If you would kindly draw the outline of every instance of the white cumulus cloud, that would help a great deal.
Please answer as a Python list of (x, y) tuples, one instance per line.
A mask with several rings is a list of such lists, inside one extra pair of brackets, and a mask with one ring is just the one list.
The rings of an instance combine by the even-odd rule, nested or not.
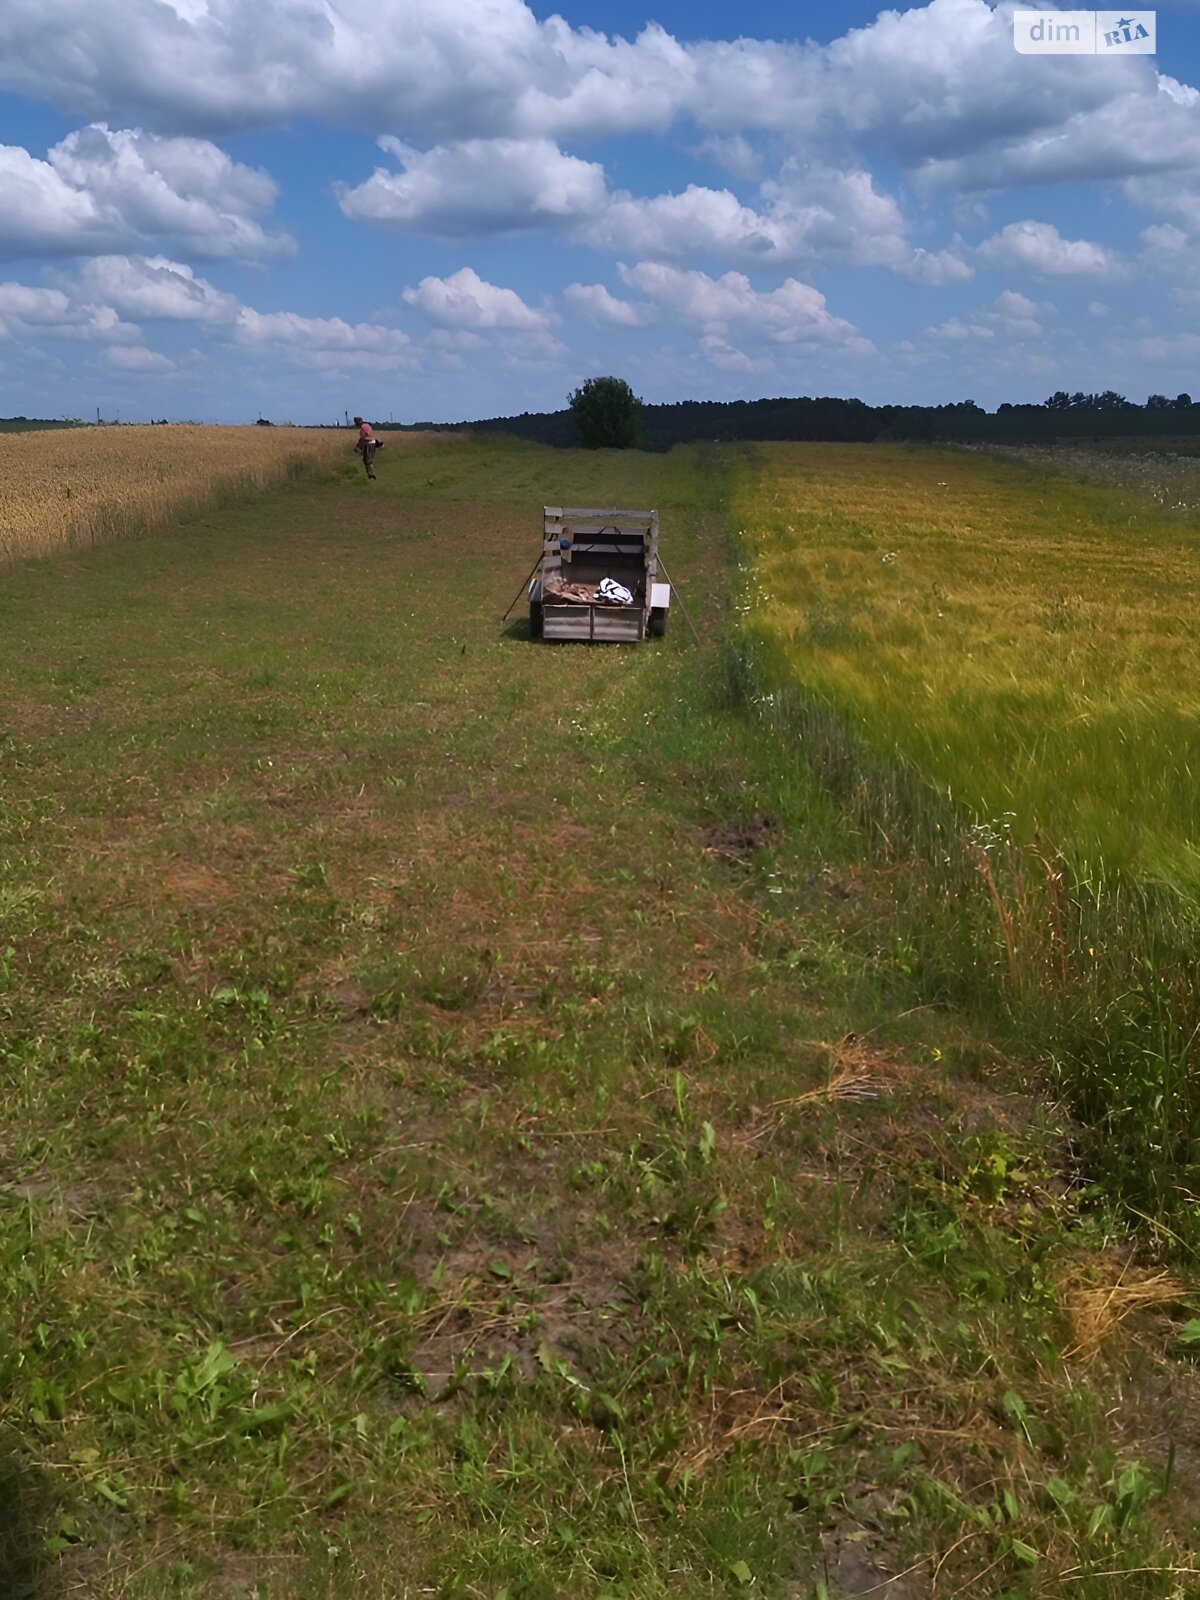
[(476, 140), (419, 151), (391, 137), (378, 142), (396, 156), (402, 170), (379, 169), (359, 187), (335, 186), (341, 211), (353, 220), (451, 239), (478, 238), (523, 231), (571, 229), (568, 237), (596, 249), (644, 258), (677, 259), (709, 254), (729, 263), (786, 266), (820, 260), (889, 266), (927, 282), (961, 281), (973, 271), (954, 255), (914, 251), (906, 239), (906, 222), (894, 197), (881, 190), (870, 172), (787, 158), (776, 177), (759, 185), (759, 206), (745, 204), (729, 190), (690, 184), (682, 192), (643, 196), (609, 192), (603, 166), (568, 154), (551, 140)]
[(722, 135), (714, 134), (702, 141), (695, 151), (696, 155), (706, 159), (742, 180), (755, 180), (763, 177), (763, 155), (742, 134)]
[(140, 336), (135, 325), (123, 321), (112, 306), (93, 302), (58, 288), (49, 288), (6, 282), (0, 284), (0, 327), (9, 333), (36, 331), (63, 337), (109, 343), (132, 342)]
[(45, 324), (54, 325), (62, 323), (70, 310), (71, 302), (62, 290), (42, 288), (9, 282), (0, 284), (0, 316), (8, 316), (33, 325)]
[(685, 270), (661, 263), (643, 262), (631, 267), (620, 265), (621, 279), (665, 311), (684, 321), (699, 324), (706, 332), (722, 336), (730, 325), (739, 325), (772, 342), (822, 341), (841, 343), (863, 351), (870, 347), (852, 324), (829, 313), (824, 295), (811, 286), (789, 277), (774, 290), (757, 291), (746, 275), (732, 271), (716, 279), (698, 270)]
[(905, 221), (894, 198), (879, 189), (870, 173), (787, 160), (777, 178), (761, 185), (762, 210), (743, 204), (730, 190), (688, 185), (684, 192), (647, 197), (616, 195), (602, 214), (579, 228), (577, 236), (592, 247), (650, 258), (678, 259), (705, 253), (748, 265), (790, 265), (811, 259), (898, 267), (913, 255), (905, 239)]
[(711, 333), (702, 336), (700, 347), (705, 359), (718, 370), (741, 374), (759, 373), (769, 371), (773, 364), (767, 357), (753, 358), (717, 334)]
[(974, 339), (990, 339), (994, 337), (994, 330), (979, 322), (966, 322), (956, 316), (935, 327), (928, 329), (927, 333), (932, 337), (956, 342)]
[(427, 275), (417, 286), (404, 289), (403, 298), (406, 303), (417, 308), (432, 320), (448, 327), (529, 331), (545, 331), (550, 319), (546, 313), (527, 305), (514, 290), (494, 285), (482, 279), (472, 268), (465, 267), (445, 279)]
[(121, 232), (119, 222), (103, 216), (98, 205), (89, 194), (68, 184), (48, 162), (38, 160), (22, 147), (0, 145), (0, 259), (70, 254), (111, 247)]
[(1028, 297), (1016, 291), (1004, 290), (991, 302), (963, 318), (956, 316), (926, 331), (929, 336), (951, 342), (994, 339), (999, 334), (1012, 344), (1043, 336), (1042, 307)]
[(111, 347), (106, 353), (107, 359), (111, 365), (122, 371), (148, 373), (163, 373), (174, 370), (175, 364), (166, 356), (141, 345)]
[(998, 322), (1009, 332), (1029, 337), (1036, 337), (1042, 332), (1038, 305), (1028, 297), (1016, 291), (1004, 290), (983, 314)]
[(954, 249), (931, 252), (916, 246), (911, 255), (897, 264), (896, 270), (911, 281), (934, 287), (968, 281), (975, 276), (975, 268)]
[(101, 254), (165, 239), (199, 258), (257, 259), (287, 253), (293, 246), (287, 236), (267, 233), (255, 216), (273, 205), (277, 189), (268, 175), (232, 161), (223, 151), (205, 140), (160, 137), (137, 129), (111, 130), (101, 123), (70, 133), (41, 160), (18, 146), (0, 146), (0, 257)]
[(244, 346), (261, 350), (273, 349), (304, 365), (317, 367), (402, 365), (412, 360), (411, 339), (403, 330), (380, 324), (359, 323), (351, 324), (339, 317), (314, 318), (287, 311), (262, 313), (244, 305), (236, 314), (235, 341)]
[(707, 152), (743, 177), (753, 169), (753, 133), (781, 133), (828, 160), (885, 146), (903, 170), (964, 190), (1089, 178), (1104, 181), (1200, 167), (1200, 136), (1192, 88), (1156, 71), (1153, 57), (1089, 62), (1020, 55), (1012, 49), (1010, 6), (982, 0), (940, 0), (888, 11), (825, 45), (761, 38), (680, 40), (653, 23), (629, 40), (534, 13), (523, 0), (370, 0), (263, 0), (252, 6), (217, 0), (6, 0), (0, 12), (0, 86), (94, 119), (135, 116), (159, 131), (216, 134), (247, 128), (293, 126), (302, 118), (438, 146), (479, 139), (566, 140), (694, 127), (712, 139)]
[(585, 285), (581, 283), (571, 283), (563, 290), (563, 297), (566, 302), (592, 320), (614, 326), (637, 327), (644, 325), (653, 315), (650, 307), (619, 299), (602, 284)]
[(177, 6), (162, 0), (129, 0), (121, 6), (89, 0), (51, 0), (53, 16), (32, 0), (7, 0), (0, 14), (0, 85), (96, 118), (126, 107), (153, 126), (217, 134), (309, 118), (429, 141), (478, 137), (539, 137), (600, 127), (611, 131), (667, 125), (686, 102), (694, 71), (689, 52), (659, 28), (649, 27), (633, 42), (570, 26), (556, 16), (540, 22), (522, 0), (372, 0), (367, 10), (356, 0), (264, 0), (252, 7), (221, 0)]
[[(747, 380), (764, 362), (812, 371), (811, 346), (824, 344), (821, 370), (842, 375), (868, 343), (807, 281), (818, 265), (883, 268), (933, 291), (960, 287), (985, 268), (1003, 274), (996, 284), (1082, 286), (1080, 305), (1055, 308), (1010, 289), (972, 311), (956, 296), (930, 346), (948, 371), (959, 350), (1031, 367), (1047, 329), (1075, 352), (1099, 341), (1117, 363), (1143, 340), (1187, 332), (1200, 259), (1200, 94), (1146, 58), (1089, 62), (1020, 56), (1011, 48), (1011, 0), (912, 0), (851, 28), (832, 10), (822, 25), (846, 31), (824, 44), (791, 38), (683, 39), (654, 24), (627, 38), (569, 22), (523, 0), (373, 0), (367, 11), (351, 0), (1, 0), (0, 85), (89, 122), (48, 151), (0, 146), (0, 261), (75, 257), (82, 265), (12, 289), (0, 317), (10, 342), (26, 332), (32, 350), (58, 334), (122, 347), (126, 365), (157, 356), (136, 325), (172, 321), (250, 370), (402, 365), (462, 361), (475, 379), (491, 366), (509, 376), (555, 353), (553, 305), (613, 329), (659, 324), (653, 359), (659, 384), (693, 382), (701, 364)], [(469, 251), (408, 273), (401, 314), (421, 326), (416, 343), (381, 311), (365, 322), (241, 306), (205, 261), (268, 261), (287, 250), (273, 179), (211, 141), (248, 128), (285, 130), (299, 157), (322, 128), (355, 130), (369, 157), (328, 194), (326, 156), (292, 182), (358, 222), (450, 241), (540, 232), (634, 265), (619, 279), (555, 252), (521, 278), (515, 249), (463, 267)], [(1099, 228), (1063, 219), (1054, 186), (1088, 183), (1128, 235), (1153, 222), (1128, 253), (1086, 236)], [(344, 280), (311, 313), (372, 304), (379, 256), (349, 262), (356, 300)], [(1131, 324), (1107, 289), (1128, 281), (1136, 261), (1156, 290)], [(863, 315), (885, 327), (914, 297), (883, 294)], [(640, 173), (631, 164), (632, 139), (665, 141)], [(1084, 310), (1091, 293), (1114, 301), (1109, 328)], [(1005, 211), (991, 199), (1015, 187), (1042, 197)]]
[(551, 140), (471, 140), (422, 152), (390, 137), (378, 142), (402, 164), (398, 173), (378, 167), (371, 178), (354, 188), (339, 184), (335, 190), (341, 209), (350, 219), (449, 238), (474, 237), (558, 226), (602, 210), (608, 198), (603, 167), (564, 153)]
[(132, 317), (153, 320), (228, 323), (236, 318), (239, 307), (236, 297), (219, 291), (186, 264), (163, 257), (132, 257), (109, 254), (84, 261), (78, 276), (83, 290)]
[(1113, 278), (1120, 275), (1123, 269), (1120, 260), (1111, 250), (1090, 241), (1065, 239), (1051, 223), (1026, 220), (1008, 225), (977, 247), (978, 257), (991, 267), (1020, 268), (1041, 277)]

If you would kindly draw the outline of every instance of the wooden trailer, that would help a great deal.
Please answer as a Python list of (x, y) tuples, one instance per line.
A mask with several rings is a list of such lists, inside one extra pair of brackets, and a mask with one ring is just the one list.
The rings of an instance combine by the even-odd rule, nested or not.
[(664, 635), (671, 596), (669, 584), (659, 578), (657, 511), (581, 508), (545, 507), (542, 558), (529, 585), (530, 631), (533, 638), (603, 642), (630, 642)]

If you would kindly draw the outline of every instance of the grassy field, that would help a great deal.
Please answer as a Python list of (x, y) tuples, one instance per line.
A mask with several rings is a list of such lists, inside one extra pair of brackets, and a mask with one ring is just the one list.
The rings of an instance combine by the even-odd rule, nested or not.
[[(1190, 1554), (1200, 1491), (1191, 1298), (1086, 1191), (1068, 1128), (968, 1011), (924, 1005), (895, 868), (877, 864), (789, 741), (766, 738), (742, 706), (725, 648), (737, 582), (728, 497), (745, 494), (745, 457), (701, 447), (663, 457), (557, 452), (495, 441), (411, 439), (385, 453), (375, 485), (352, 472), (184, 521), (157, 536), (12, 565), (1, 592), (0, 1043), (4, 1169), (0, 1190), (0, 1594), (122, 1600), (418, 1596), (618, 1600), (761, 1594), (787, 1600), (1186, 1596), (1198, 1582)], [(540, 647), (499, 617), (538, 552), (542, 502), (656, 504), (666, 560), (701, 633), (622, 650)]]
[(734, 503), (746, 554), (742, 635), (754, 712), (807, 751), (876, 851), (913, 869), (906, 882), (925, 999), (991, 1006), (1018, 1030), (1092, 1134), (1091, 1159), (1136, 1213), (1148, 1212), (1193, 1253), (1200, 1247), (1197, 1146), (1200, 1129), (1200, 990), (1200, 872), (1194, 778), (1200, 767), (1194, 628), (1200, 531), (1190, 509), (1194, 463), (1186, 458), (1099, 451), (1009, 453), (803, 446), (759, 446), (742, 461)]
[(1193, 622), (1200, 604), (1200, 524), (1167, 520), (1131, 494), (1022, 469), (989, 456), (880, 447), (757, 446), (735, 499), (756, 574), (751, 626), (782, 652), (789, 670), (879, 748), (896, 749), (983, 823), (1075, 858), (1160, 875), (1193, 886), (1200, 876), (1200, 830), (1195, 796), (1200, 764), (1200, 645)]
[(1165, 437), (1156, 439), (1098, 439), (1077, 443), (1064, 442), (1049, 445), (1003, 446), (982, 447), (995, 458), (1019, 461), (1039, 472), (1077, 478), (1082, 482), (1120, 489), (1150, 501), (1166, 511), (1185, 514), (1200, 511), (1200, 438)]
[(350, 448), (345, 434), (293, 428), (221, 427), (181, 424), (168, 427), (42, 428), (0, 431), (0, 563), (67, 547), (160, 529), (188, 510), (263, 491), (327, 465)]

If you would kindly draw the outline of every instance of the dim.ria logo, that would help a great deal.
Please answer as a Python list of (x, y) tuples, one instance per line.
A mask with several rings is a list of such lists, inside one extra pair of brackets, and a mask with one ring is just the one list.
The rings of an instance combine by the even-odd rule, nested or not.
[(1016, 10), (1013, 15), (1014, 46), (1022, 54), (1105, 55), (1154, 55), (1156, 46), (1156, 13), (1152, 11), (1096, 11)]

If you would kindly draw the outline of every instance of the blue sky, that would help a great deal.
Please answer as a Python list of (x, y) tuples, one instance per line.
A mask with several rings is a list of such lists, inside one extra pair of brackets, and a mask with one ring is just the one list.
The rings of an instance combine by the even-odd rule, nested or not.
[(1018, 55), (1009, 4), (947, 0), (909, 7), (643, 0), (439, 0), (257, 0), (5, 0), (0, 16), (0, 414), (332, 421), (350, 410), (382, 420), (449, 420), (558, 407), (586, 375), (615, 371), (648, 400), (852, 393), (872, 402), (1039, 400), (1056, 388), (1200, 393), (1200, 0), (1157, 7), (1157, 54), (1104, 59)]

